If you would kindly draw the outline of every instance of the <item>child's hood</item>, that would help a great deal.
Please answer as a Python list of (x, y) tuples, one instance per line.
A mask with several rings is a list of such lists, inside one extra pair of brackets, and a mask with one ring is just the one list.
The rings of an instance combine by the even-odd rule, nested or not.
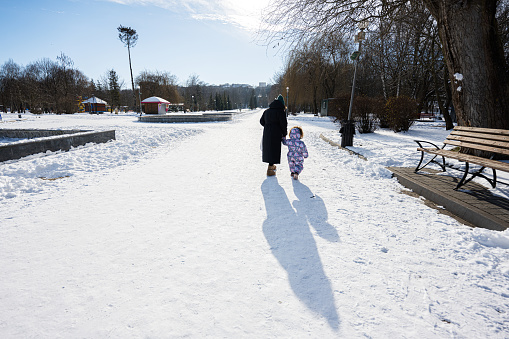
[(290, 139), (299, 139), (301, 138), (301, 134), (299, 129), (297, 128), (292, 128), (290, 132)]

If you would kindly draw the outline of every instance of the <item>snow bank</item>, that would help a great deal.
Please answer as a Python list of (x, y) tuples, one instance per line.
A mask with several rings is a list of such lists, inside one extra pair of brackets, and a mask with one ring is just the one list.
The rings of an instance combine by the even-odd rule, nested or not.
[(32, 155), (19, 160), (3, 162), (0, 166), (0, 202), (5, 199), (11, 199), (25, 193), (38, 193), (44, 190), (46, 186), (60, 185), (59, 180), (73, 177), (82, 178), (88, 175), (96, 175), (106, 170), (112, 170), (130, 164), (138, 162), (139, 160), (156, 156), (159, 150), (175, 147), (184, 139), (202, 132), (201, 128), (182, 125), (170, 125), (156, 126), (136, 122), (138, 117), (131, 115), (100, 115), (78, 114), (69, 116), (55, 115), (46, 115), (38, 116), (24, 113), (24, 119), (16, 119), (14, 115), (4, 114), (4, 123), (0, 124), (0, 128), (26, 129), (31, 128), (66, 129), (97, 129), (101, 130), (116, 129), (116, 140), (101, 144), (89, 144), (74, 148), (67, 152), (49, 152)]

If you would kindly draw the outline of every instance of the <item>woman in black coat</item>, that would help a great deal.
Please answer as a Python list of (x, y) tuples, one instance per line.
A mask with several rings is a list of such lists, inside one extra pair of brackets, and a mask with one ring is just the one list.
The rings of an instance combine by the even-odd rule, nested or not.
[(262, 144), (262, 161), (269, 164), (268, 166), (267, 175), (271, 176), (275, 175), (276, 164), (280, 163), (282, 139), (287, 133), (287, 123), (284, 100), (281, 94), (280, 96), (269, 105), (269, 109), (265, 110), (260, 120), (260, 124), (264, 126)]

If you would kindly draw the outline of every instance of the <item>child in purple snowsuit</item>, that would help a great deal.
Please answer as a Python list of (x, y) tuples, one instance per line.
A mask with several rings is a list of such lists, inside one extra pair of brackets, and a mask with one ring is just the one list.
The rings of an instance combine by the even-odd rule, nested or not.
[(303, 136), (303, 132), (301, 128), (296, 126), (291, 129), (289, 133), (290, 139), (283, 138), (282, 143), (288, 147), (288, 151), (287, 155), (291, 176), (296, 180), (298, 180), (298, 175), (302, 172), (304, 159), (308, 157), (308, 152), (305, 143), (301, 140), (300, 140)]

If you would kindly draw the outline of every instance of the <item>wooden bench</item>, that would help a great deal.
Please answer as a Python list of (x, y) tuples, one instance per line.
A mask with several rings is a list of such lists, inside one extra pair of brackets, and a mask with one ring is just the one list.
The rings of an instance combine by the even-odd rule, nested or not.
[[(421, 158), (419, 163), (415, 169), (416, 173), (431, 163), (438, 164), (445, 173), (446, 167), (445, 158), (452, 158), (466, 163), (463, 176), (455, 189), (458, 189), (469, 182), (476, 177), (482, 177), (489, 181), (492, 187), (495, 188), (497, 179), (496, 174), (496, 170), (509, 172), (509, 163), (504, 162), (496, 159), (502, 156), (509, 156), (509, 130), (468, 127), (464, 127), (456, 126), (444, 141), (442, 148), (428, 141), (414, 140), (420, 146), (416, 149), (421, 152)], [(486, 177), (482, 172), (487, 168), (492, 168), (493, 178)], [(473, 172), (469, 172), (469, 164), (481, 165), (480, 169)], [(425, 153), (433, 154), (433, 157), (423, 165)], [(472, 151), (483, 151), (482, 153), (487, 155), (486, 157), (482, 156), (472, 155)], [(456, 147), (453, 149), (444, 149), (447, 145)], [(441, 162), (434, 160), (438, 157), (442, 157)], [(434, 147), (424, 147), (424, 143), (430, 145)], [(472, 175), (467, 179), (468, 174)]]
[(421, 112), (419, 116), (419, 119), (433, 119), (435, 118), (435, 114), (433, 113), (423, 113)]

